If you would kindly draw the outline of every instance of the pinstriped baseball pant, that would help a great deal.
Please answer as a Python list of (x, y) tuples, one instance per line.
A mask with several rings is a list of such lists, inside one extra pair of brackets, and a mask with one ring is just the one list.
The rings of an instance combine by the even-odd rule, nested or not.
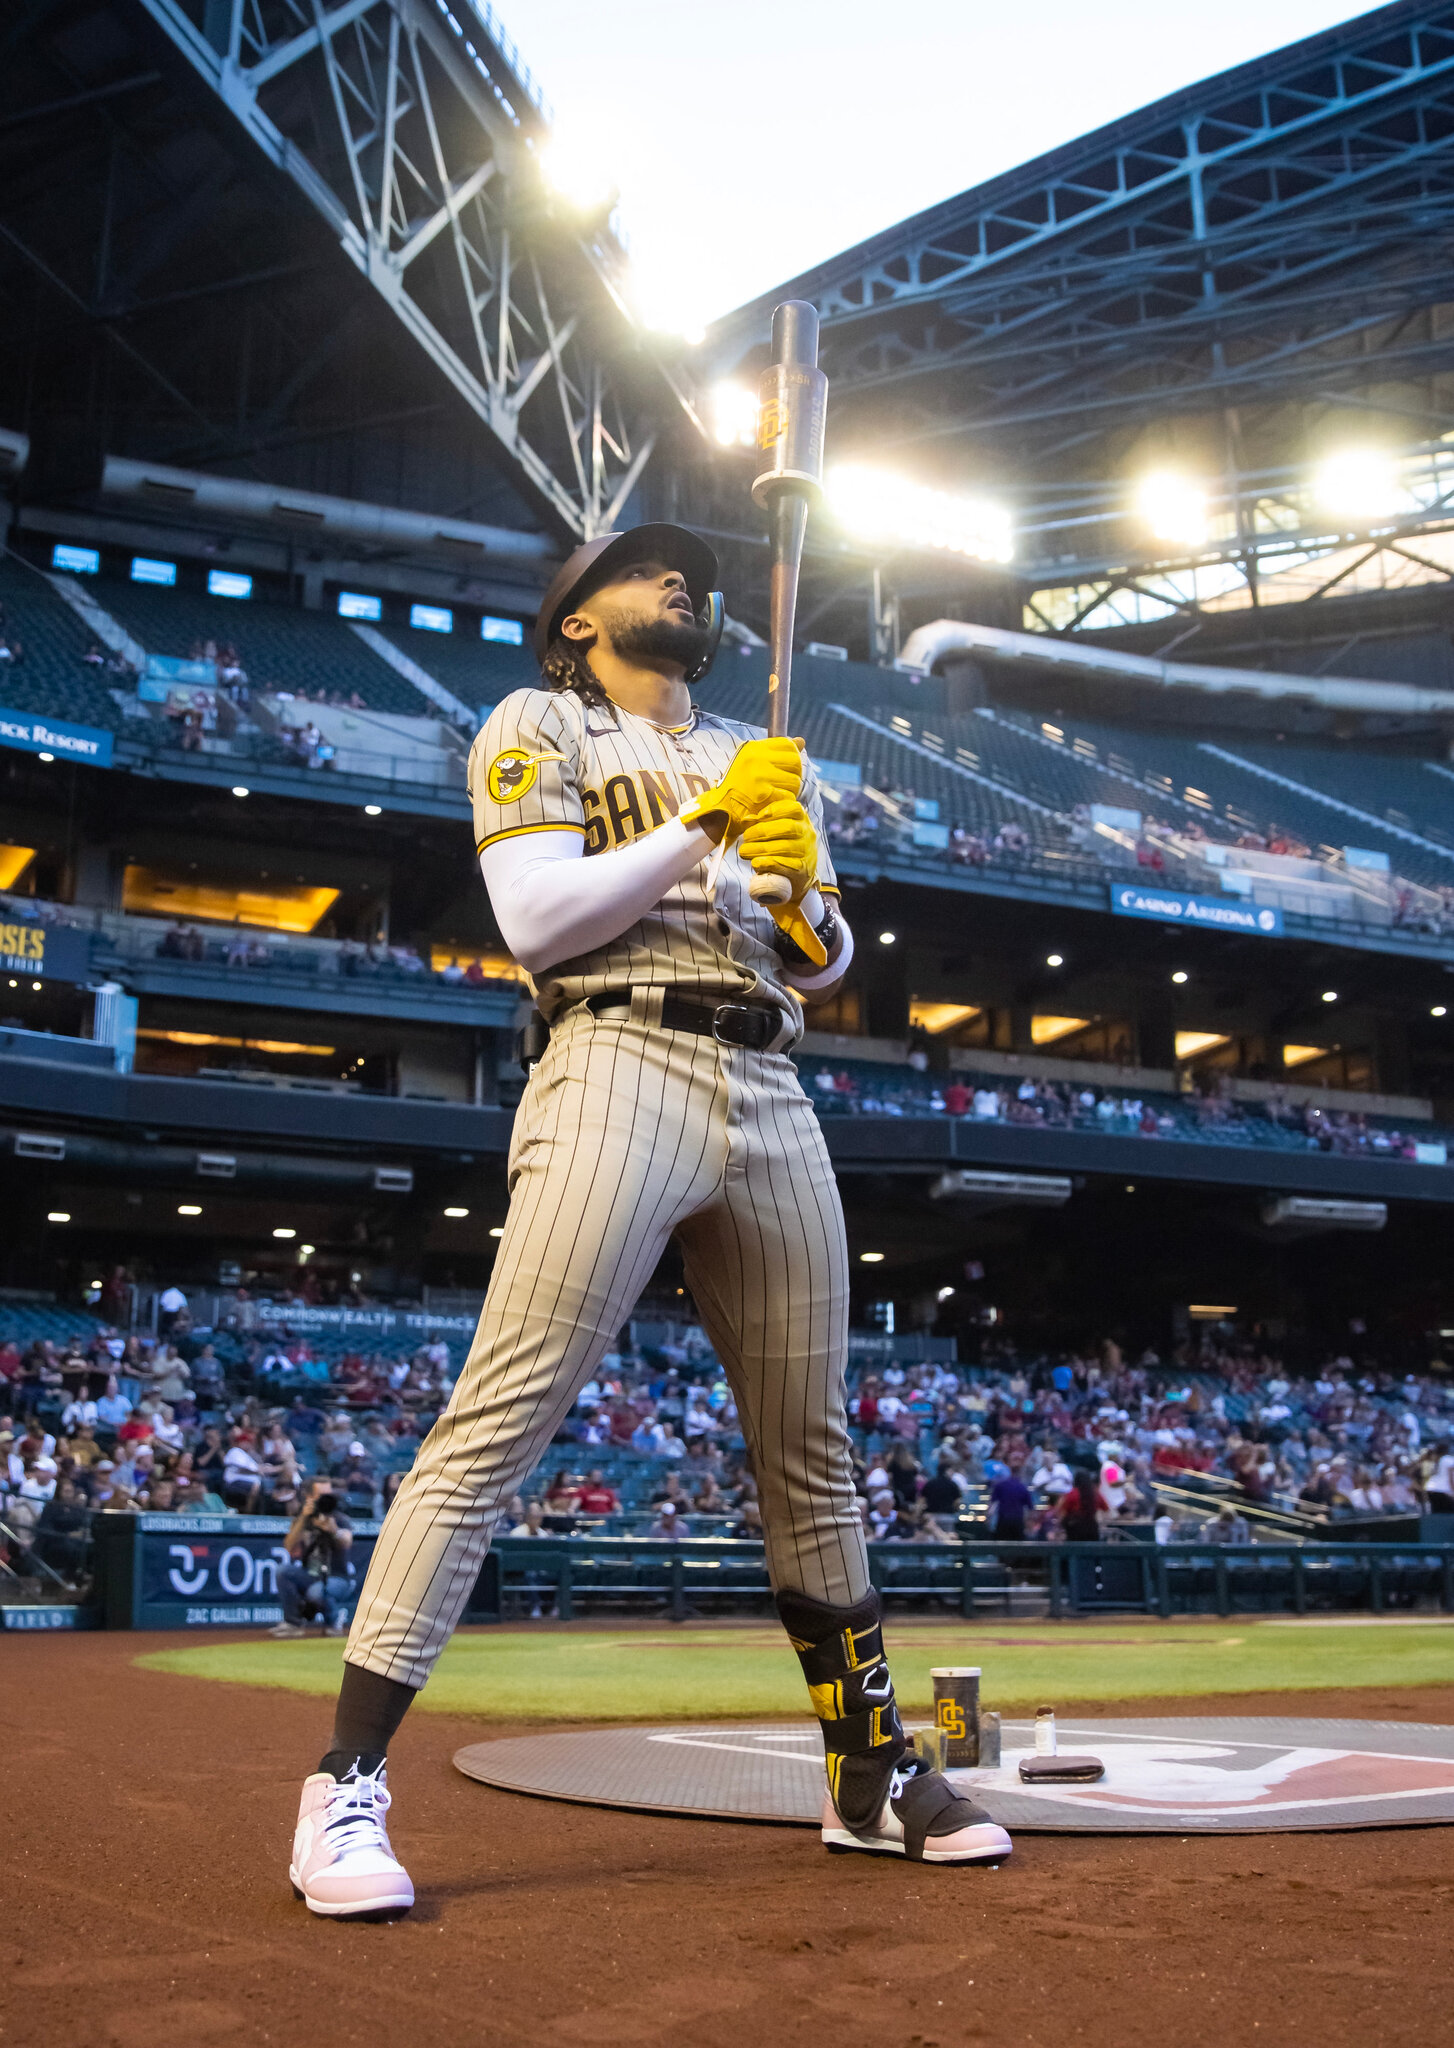
[(817, 1120), (787, 1056), (720, 1045), (711, 1039), (647, 1026), (660, 992), (636, 991), (630, 1019), (595, 1018), (580, 1005), (559, 1024), (525, 1091), (511, 1143), (509, 1212), (475, 1338), (451, 1399), (390, 1506), (348, 1638), (347, 1661), (415, 1687), (422, 1686), (463, 1611), (500, 1512), (542, 1455), (645, 1286), (669, 1238), (676, 1236), (703, 1324), (728, 1374), (758, 1482), (771, 1581), (833, 1604), (858, 1601), (870, 1587), (852, 1480), (843, 1388), (848, 1302), (847, 1252), (839, 1197)]

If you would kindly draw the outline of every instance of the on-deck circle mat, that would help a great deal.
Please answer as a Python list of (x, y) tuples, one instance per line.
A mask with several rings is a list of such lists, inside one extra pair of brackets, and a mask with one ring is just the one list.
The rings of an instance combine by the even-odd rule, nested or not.
[[(1215, 1718), (1148, 1720), (1067, 1719), (1058, 1726), (1061, 1749), (1100, 1755), (1106, 1776), (1091, 1785), (1028, 1786), (1018, 1778), (1018, 1760), (1034, 1748), (1031, 1722), (1005, 1722), (1001, 1768), (950, 1774), (998, 1823), (1022, 1831), (1229, 1833), (1381, 1827), (1454, 1821), (1454, 1727), (1308, 1719)], [(820, 1730), (811, 1725), (630, 1727), (508, 1738), (466, 1746), (453, 1759), (461, 1773), (492, 1786), (562, 1800), (689, 1816), (817, 1825), (824, 1788)]]

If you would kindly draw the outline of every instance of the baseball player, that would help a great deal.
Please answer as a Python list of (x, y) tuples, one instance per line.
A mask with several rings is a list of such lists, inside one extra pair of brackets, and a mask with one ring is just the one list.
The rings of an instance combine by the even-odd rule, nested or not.
[[(945, 1863), (1001, 1859), (1010, 1838), (908, 1748), (895, 1706), (851, 1475), (843, 1386), (849, 1289), (843, 1216), (821, 1131), (787, 1054), (802, 1029), (802, 1003), (835, 991), (853, 955), (824, 841), (817, 779), (796, 744), (699, 710), (688, 686), (709, 664), (716, 556), (691, 532), (659, 524), (599, 538), (574, 551), (545, 596), (534, 636), (543, 682), (499, 703), (470, 752), (469, 777), (480, 863), (501, 933), (528, 975), (550, 1036), (516, 1114), (508, 1167), (510, 1207), (476, 1335), (451, 1399), (402, 1485), (380, 1532), (349, 1638), (331, 1746), (303, 1790), (290, 1876), (313, 1913), (352, 1918), (408, 1910), (414, 1890), (385, 1832), (387, 1744), (460, 1618), (502, 1508), (541, 1457), (674, 1236), (703, 1322), (731, 1382), (758, 1485), (769, 1572), (823, 1732), (827, 1760), (824, 1843)], [(749, 893), (755, 873), (787, 878), (789, 895), (765, 909)]]

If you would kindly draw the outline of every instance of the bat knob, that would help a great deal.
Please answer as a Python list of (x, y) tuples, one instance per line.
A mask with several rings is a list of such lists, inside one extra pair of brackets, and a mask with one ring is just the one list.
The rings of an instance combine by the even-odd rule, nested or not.
[(749, 892), (753, 901), (765, 906), (788, 902), (792, 894), (792, 885), (786, 876), (770, 873), (764, 873), (754, 877), (749, 886)]

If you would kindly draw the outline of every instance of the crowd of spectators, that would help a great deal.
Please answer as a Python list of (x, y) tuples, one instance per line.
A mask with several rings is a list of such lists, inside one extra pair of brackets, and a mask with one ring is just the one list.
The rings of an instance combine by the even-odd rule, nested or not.
[(86, 1339), (0, 1343), (0, 1561), (13, 1573), (74, 1579), (93, 1511), (299, 1516), (311, 1488), (330, 1487), (354, 1514), (382, 1514), (453, 1386), (450, 1344), (435, 1334), (407, 1355), (345, 1351), (332, 1363), (319, 1357), (310, 1343), (280, 1331), (241, 1343), (190, 1329), (180, 1289), (157, 1337), (124, 1336), (103, 1323)]
[[(1260, 1514), (1299, 1515), (1306, 1529), (1366, 1517), (1454, 1514), (1454, 1385), (1437, 1373), (1395, 1376), (1348, 1354), (1295, 1374), (1270, 1352), (1210, 1337), (1163, 1360), (1150, 1349), (1131, 1362), (1111, 1340), (1077, 1353), (1029, 1359), (992, 1345), (975, 1365), (887, 1362), (852, 1379), (849, 1408), (858, 1509), (868, 1536), (889, 1543), (950, 1543), (967, 1532), (1000, 1540), (1089, 1540), (1118, 1534), (1246, 1543)], [(75, 1584), (85, 1575), (89, 1518), (96, 1511), (287, 1517), (295, 1534), (323, 1496), (338, 1527), (385, 1511), (454, 1383), (449, 1340), (434, 1334), (408, 1353), (346, 1351), (330, 1359), (284, 1327), (284, 1311), (247, 1336), (191, 1330), (181, 1290), (167, 1290), (155, 1338), (127, 1336), (103, 1324), (67, 1343), (0, 1341), (0, 1566), (12, 1574)], [(595, 1534), (753, 1539), (762, 1533), (757, 1487), (728, 1380), (701, 1330), (691, 1325), (653, 1346), (609, 1350), (558, 1434), (545, 1472), (508, 1504), (498, 1532), (507, 1540)], [(343, 1596), (315, 1587), (328, 1619)], [(1157, 1493), (1174, 1486), (1180, 1509)]]
[[(906, 1507), (931, 1539), (944, 1537), (943, 1514), (972, 1505), (997, 1537), (1069, 1536), (1074, 1521), (1089, 1538), (1120, 1521), (1151, 1520), (1160, 1542), (1191, 1530), (1157, 1502), (1156, 1486), (1209, 1476), (1227, 1496), (1208, 1526), (1193, 1516), (1199, 1538), (1250, 1541), (1246, 1508), (1271, 1508), (1325, 1519), (1454, 1512), (1454, 1387), (1436, 1374), (1396, 1377), (1342, 1355), (1309, 1374), (1292, 1375), (1276, 1357), (1245, 1347), (1182, 1350), (1167, 1364), (1149, 1350), (1131, 1365), (1109, 1341), (1091, 1353), (1026, 1362), (1009, 1352), (968, 1371), (944, 1365), (891, 1366), (862, 1378), (850, 1406), (855, 1428), (874, 1464), (863, 1486), (875, 1533), (903, 1532)], [(1094, 1489), (1080, 1488), (1079, 1473), (1094, 1475)]]
[(1227, 1142), (1300, 1144), (1309, 1150), (1415, 1161), (1429, 1157), (1425, 1148), (1443, 1142), (1429, 1130), (1419, 1134), (1379, 1123), (1365, 1113), (1328, 1110), (1276, 1090), (1266, 1102), (1241, 1102), (1232, 1097), (1221, 1077), (1209, 1076), (1206, 1085), (1175, 1099), (1135, 1090), (1032, 1076), (1002, 1077), (955, 1072), (931, 1077), (910, 1051), (909, 1071), (886, 1064), (872, 1072), (820, 1063), (804, 1075), (809, 1095), (826, 1114), (948, 1117), (1025, 1126), (1148, 1138), (1215, 1138)]

